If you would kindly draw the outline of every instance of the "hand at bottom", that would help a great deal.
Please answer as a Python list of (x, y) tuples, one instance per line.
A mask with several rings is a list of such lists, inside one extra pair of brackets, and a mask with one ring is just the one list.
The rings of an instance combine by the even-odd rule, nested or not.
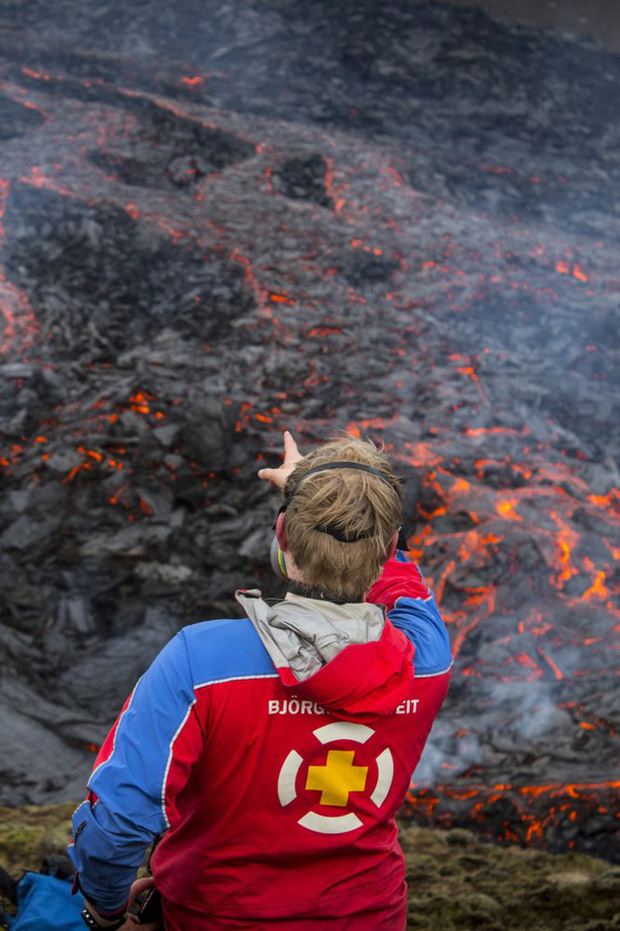
[[(136, 928), (144, 929), (144, 931), (161, 931), (161, 926), (159, 922), (151, 922), (141, 923), (137, 916), (132, 914), (127, 914), (125, 922), (116, 931), (135, 931)], [(127, 904), (127, 908), (131, 908), (137, 897), (149, 889), (154, 885), (154, 881), (152, 877), (144, 877), (134, 881), (130, 888), (130, 892)], [(90, 902), (84, 897), (84, 903), (88, 910), (99, 923), (99, 925), (104, 931), (108, 924), (111, 928), (114, 924), (114, 921), (107, 921), (104, 917), (99, 915)]]
[[(138, 917), (132, 914), (128, 914), (125, 922), (117, 931), (135, 931), (139, 928), (143, 931), (161, 931), (161, 926), (158, 922), (152, 923), (140, 923)], [(131, 887), (128, 903), (128, 908), (134, 903), (137, 897), (151, 888), (154, 883), (152, 877), (146, 877), (135, 880)]]

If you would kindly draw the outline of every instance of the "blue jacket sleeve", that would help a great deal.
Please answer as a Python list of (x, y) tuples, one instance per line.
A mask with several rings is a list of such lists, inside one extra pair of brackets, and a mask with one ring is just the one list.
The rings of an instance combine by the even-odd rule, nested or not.
[[(165, 800), (166, 781), (173, 760), (175, 739), (193, 711), (195, 699), (185, 639), (182, 631), (162, 651), (138, 683), (102, 747), (89, 781), (89, 796), (73, 815), (73, 838), (69, 851), (79, 877), (80, 886), (87, 899), (103, 914), (116, 912), (126, 903), (131, 885), (151, 840), (168, 828)], [(186, 754), (182, 764), (189, 772), (191, 761)], [(195, 747), (196, 755), (202, 747)]]

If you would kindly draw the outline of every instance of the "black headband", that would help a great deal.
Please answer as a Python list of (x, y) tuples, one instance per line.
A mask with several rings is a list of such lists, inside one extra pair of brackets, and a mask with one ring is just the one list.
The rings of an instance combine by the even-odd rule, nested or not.
[[(283, 505), (279, 512), (285, 511), (303, 481), (311, 474), (334, 469), (351, 469), (373, 473), (397, 493), (393, 482), (382, 472), (372, 467), (360, 463), (348, 461), (336, 461), (314, 467), (305, 472), (297, 482), (290, 494), (285, 497)], [(372, 532), (366, 532), (352, 536), (346, 535), (331, 525), (316, 526), (313, 529), (330, 535), (340, 542), (351, 543), (372, 537)]]
[(394, 490), (396, 490), (394, 485), (386, 475), (380, 471), (374, 468), (361, 463), (346, 461), (336, 461), (314, 467), (305, 472), (298, 481), (291, 493), (285, 499), (288, 503), (296, 492), (300, 484), (311, 474), (334, 469), (351, 469), (368, 472), (374, 474), (387, 484)]

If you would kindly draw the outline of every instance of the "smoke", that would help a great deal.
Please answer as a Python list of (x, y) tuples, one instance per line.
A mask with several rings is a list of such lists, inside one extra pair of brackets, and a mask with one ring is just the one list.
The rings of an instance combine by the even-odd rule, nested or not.
[[(451, 724), (440, 717), (434, 727), (413, 777), (413, 781), (417, 787), (427, 787), (448, 782), (473, 767), (480, 764), (485, 753), (477, 734), (470, 733), (457, 738), (453, 735)], [(454, 747), (456, 751), (447, 751), (446, 747)]]
[(547, 737), (560, 727), (565, 725), (568, 714), (557, 707), (556, 698), (552, 686), (545, 682), (507, 682), (499, 681), (491, 684), (487, 690), (491, 703), (496, 709), (491, 718), (493, 728), (502, 727), (509, 736), (516, 733), (531, 741), (539, 740), (543, 735)]
[(566, 734), (571, 725), (570, 714), (557, 706), (557, 696), (551, 683), (534, 681), (496, 681), (484, 683), (477, 680), (480, 693), (477, 700), (484, 710), (468, 715), (451, 716), (448, 704), (434, 726), (413, 778), (416, 786), (428, 787), (447, 783), (464, 774), (469, 774), (474, 781), (477, 777), (476, 767), (491, 771), (500, 766), (504, 777), (512, 778), (517, 774), (521, 759), (528, 754), (542, 757), (558, 743), (566, 743)]

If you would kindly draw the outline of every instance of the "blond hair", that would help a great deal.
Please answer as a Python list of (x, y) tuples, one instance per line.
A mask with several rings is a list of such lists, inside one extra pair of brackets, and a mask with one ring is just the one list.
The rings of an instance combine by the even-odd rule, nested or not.
[[(305, 581), (305, 588), (317, 594), (337, 600), (352, 601), (361, 600), (380, 574), (389, 552), (390, 545), (401, 524), (401, 488), (385, 453), (369, 440), (358, 440), (347, 436), (316, 448), (296, 465), (284, 486), (284, 500), (287, 505), (285, 524), (288, 548)], [(337, 468), (317, 472), (305, 477), (310, 470), (329, 463), (341, 461), (361, 464), (378, 471), (381, 476), (357, 469)], [(334, 537), (330, 531), (335, 531), (337, 535), (355, 542), (344, 542)]]

